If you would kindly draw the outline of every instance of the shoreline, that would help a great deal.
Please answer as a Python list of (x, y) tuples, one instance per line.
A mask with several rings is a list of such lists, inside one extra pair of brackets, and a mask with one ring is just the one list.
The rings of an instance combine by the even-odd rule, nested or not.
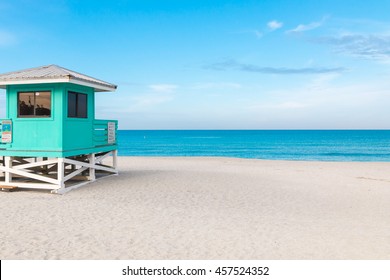
[(151, 158), (160, 159), (158, 158), (165, 159), (192, 159), (190, 158), (197, 159), (197, 158), (204, 159), (216, 159), (247, 160), (264, 161), (268, 161), (275, 162), (273, 161), (288, 162), (316, 162), (321, 163), (319, 162), (330, 163), (389, 163), (390, 165), (390, 161), (341, 161), (333, 160), (335, 161), (323, 160), (315, 160), (293, 159), (277, 159), (255, 158), (236, 157), (228, 156), (192, 156), (194, 155), (188, 156), (184, 156), (180, 155), (176, 156), (175, 155), (169, 156), (164, 155), (160, 156), (156, 155), (118, 155), (118, 158)]
[(18, 191), (0, 194), (2, 218), (2, 227), (0, 231), (0, 259), (390, 259), (390, 203), (390, 164), (386, 162), (330, 162), (245, 159), (221, 157), (156, 157), (118, 156), (119, 175), (102, 179), (61, 196), (38, 191)]

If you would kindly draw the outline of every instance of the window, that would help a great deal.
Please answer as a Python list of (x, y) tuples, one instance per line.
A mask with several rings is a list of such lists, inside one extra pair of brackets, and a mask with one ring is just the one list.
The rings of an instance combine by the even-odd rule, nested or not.
[(47, 117), (51, 117), (51, 91), (37, 91), (33, 92), (18, 92), (18, 117), (43, 117), (41, 118)]
[(68, 117), (71, 118), (87, 118), (87, 94), (78, 93), (74, 92), (68, 92)]

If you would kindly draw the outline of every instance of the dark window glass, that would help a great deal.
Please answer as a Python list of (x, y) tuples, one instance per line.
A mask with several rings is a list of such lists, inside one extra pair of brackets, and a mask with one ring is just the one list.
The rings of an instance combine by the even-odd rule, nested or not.
[(87, 95), (85, 94), (78, 94), (77, 99), (77, 116), (81, 118), (87, 118)]
[(18, 117), (51, 117), (51, 91), (42, 91), (40, 92), (18, 92)]
[(73, 92), (68, 92), (68, 117), (73, 118), (87, 118), (87, 95), (85, 94)]
[(68, 117), (76, 117), (76, 102), (77, 94), (70, 92), (68, 94)]

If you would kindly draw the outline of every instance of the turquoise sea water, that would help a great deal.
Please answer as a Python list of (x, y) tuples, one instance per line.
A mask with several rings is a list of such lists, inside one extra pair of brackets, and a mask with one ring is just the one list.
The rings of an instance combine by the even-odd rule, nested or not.
[(301, 160), (336, 161), (390, 161), (390, 130), (123, 130), (118, 132), (119, 155), (124, 156), (215, 156), (245, 158), (268, 159)]

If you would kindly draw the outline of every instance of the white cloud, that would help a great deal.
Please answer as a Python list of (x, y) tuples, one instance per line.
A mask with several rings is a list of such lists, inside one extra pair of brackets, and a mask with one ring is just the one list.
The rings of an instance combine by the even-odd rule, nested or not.
[(283, 25), (283, 23), (276, 20), (273, 20), (267, 23), (268, 28), (272, 30), (273, 31), (278, 29), (282, 27)]
[(173, 92), (174, 91), (178, 88), (178, 85), (172, 84), (153, 84), (148, 86), (149, 88), (156, 92), (169, 93)]
[(302, 24), (300, 24), (295, 28), (291, 30), (287, 31), (292, 33), (297, 32), (302, 32), (310, 30), (317, 28), (321, 26), (321, 23), (319, 22), (314, 22), (306, 25)]
[(299, 33), (315, 29), (322, 26), (327, 19), (329, 17), (323, 17), (321, 21), (313, 22), (312, 22), (308, 24), (300, 24), (296, 27), (293, 29), (287, 31), (287, 33)]

